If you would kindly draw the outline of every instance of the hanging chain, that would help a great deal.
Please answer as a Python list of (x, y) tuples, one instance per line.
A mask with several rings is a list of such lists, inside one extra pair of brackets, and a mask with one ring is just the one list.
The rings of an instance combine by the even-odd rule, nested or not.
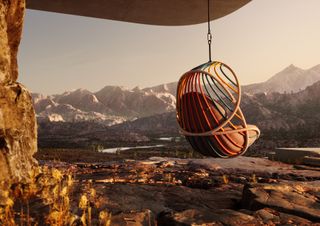
[(209, 62), (212, 62), (211, 55), (211, 49), (212, 37), (210, 23), (210, 0), (208, 0), (208, 6), (207, 4), (208, 14), (208, 29), (207, 38), (209, 50)]

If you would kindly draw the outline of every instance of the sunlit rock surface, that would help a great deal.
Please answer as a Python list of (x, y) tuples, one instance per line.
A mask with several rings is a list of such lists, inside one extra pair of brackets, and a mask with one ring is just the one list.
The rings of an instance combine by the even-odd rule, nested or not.
[(36, 140), (37, 136), (36, 127), (35, 115), (30, 94), (27, 89), (20, 84), (16, 82), (18, 75), (17, 57), (19, 42), (20, 44), (25, 7), (25, 0), (13, 0), (11, 1), (1, 1), (0, 4), (0, 181), (6, 181), (10, 179), (14, 181), (23, 181), (28, 179), (30, 170), (36, 161), (31, 157), (37, 151), (37, 144)]
[(14, 0), (10, 1), (1, 1), (0, 4), (0, 83), (3, 84), (11, 83), (16, 81), (18, 76), (17, 55), (18, 49), (20, 42), (21, 38), (22, 28), (24, 18), (25, 4), (25, 0)]
[(21, 85), (17, 83), (11, 84), (13, 85), (0, 86), (0, 101), (1, 105), (0, 112), (0, 152), (1, 164), (0, 179), (5, 179), (11, 176), (13, 177), (11, 178), (20, 180), (27, 177), (32, 165), (33, 161), (32, 155), (37, 151), (35, 115), (29, 92)]
[(248, 184), (244, 187), (242, 200), (242, 204), (244, 208), (252, 210), (258, 210), (264, 207), (266, 207), (289, 214), (297, 216), (313, 221), (320, 222), (320, 206), (319, 199), (318, 195), (320, 190), (319, 185), (319, 180), (314, 182), (308, 182), (302, 183), (290, 182), (274, 184)]
[[(47, 166), (71, 172), (75, 175), (77, 190), (82, 191), (86, 189), (88, 183), (94, 188), (99, 197), (96, 202), (100, 209), (107, 210), (112, 213), (111, 225), (187, 225), (228, 225), (232, 226), (253, 225), (319, 225), (320, 219), (319, 193), (320, 189), (319, 183), (320, 173), (319, 169), (299, 169), (292, 165), (260, 158), (244, 157), (224, 160), (211, 158), (205, 159), (185, 159), (162, 157), (152, 157), (141, 160), (125, 159), (122, 153), (117, 160), (110, 161), (109, 154), (104, 156), (108, 161), (98, 163), (78, 162), (69, 163), (49, 161), (42, 162)], [(38, 214), (41, 210), (34, 208), (33, 211)], [(79, 202), (72, 202), (76, 205), (72, 208), (77, 208)], [(97, 158), (102, 159), (100, 152)]]

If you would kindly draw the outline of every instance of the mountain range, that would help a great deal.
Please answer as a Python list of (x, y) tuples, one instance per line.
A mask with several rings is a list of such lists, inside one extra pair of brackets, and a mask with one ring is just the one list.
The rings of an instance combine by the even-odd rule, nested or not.
[(107, 86), (99, 91), (94, 93), (84, 89), (79, 89), (61, 94), (53, 95), (48, 96), (36, 93), (32, 94), (34, 104), (37, 115), (38, 121), (61, 122), (69, 122), (90, 121), (103, 123), (107, 125), (111, 125), (121, 123), (128, 120), (133, 120), (137, 118), (150, 116), (156, 114), (174, 111), (175, 105), (174, 87), (169, 85), (162, 85), (150, 88), (143, 89), (137, 88), (131, 89), (115, 86)]
[[(311, 133), (316, 131), (318, 125), (320, 125), (320, 81), (319, 81), (299, 92), (290, 94), (272, 93), (271, 94), (261, 93), (251, 95), (243, 94), (241, 106), (247, 121), (250, 124), (255, 124), (264, 131), (271, 131), (280, 130), (289, 131), (299, 127), (309, 126)], [(157, 130), (166, 132), (173, 131), (176, 126), (176, 117), (175, 112), (169, 112), (167, 113), (159, 114), (152, 116), (146, 117), (132, 121), (125, 122), (121, 124), (112, 126), (112, 128), (116, 128), (120, 130), (130, 130), (140, 132), (145, 132), (152, 133), (152, 130)]]
[[(79, 89), (55, 95), (32, 94), (34, 104), (37, 116), (39, 122), (92, 122), (101, 123), (107, 126), (120, 125), (117, 127), (127, 127), (127, 129), (133, 128), (137, 131), (146, 128), (140, 122), (144, 120), (148, 121), (147, 126), (159, 127), (163, 128), (167, 126), (166, 122), (170, 122), (171, 126), (176, 126), (174, 113), (175, 109), (175, 97), (177, 82), (170, 83), (142, 89), (138, 87), (132, 89), (116, 86), (106, 86), (95, 93), (85, 89)], [(320, 64), (307, 70), (301, 69), (293, 65), (291, 65), (264, 82), (245, 86), (243, 86), (243, 90), (242, 107), (252, 122), (259, 122), (263, 128), (271, 129), (271, 127), (282, 128), (288, 128), (295, 123), (304, 123), (304, 121), (298, 117), (286, 117), (289, 111), (296, 111), (289, 106), (302, 105), (306, 108), (311, 108), (304, 103), (309, 103), (311, 99), (316, 97), (310, 93), (306, 94), (307, 90), (316, 90), (312, 93), (320, 94), (316, 92), (317, 89), (311, 87), (305, 88), (320, 80)], [(290, 92), (292, 99), (287, 96)], [(172, 117), (169, 120), (166, 116)]]
[[(55, 148), (87, 148), (98, 144), (107, 147), (116, 147), (120, 145), (136, 145), (136, 141), (148, 145), (153, 142), (158, 142), (158, 137), (179, 137), (179, 131), (175, 111), (175, 95), (177, 82), (142, 89), (138, 87), (131, 89), (114, 86), (107, 86), (97, 92), (93, 92), (83, 89), (48, 96), (40, 94), (32, 94), (38, 120), (39, 147)], [(258, 154), (262, 150), (267, 152), (278, 146), (320, 146), (320, 79), (317, 72), (319, 65), (308, 70), (303, 70), (291, 65), (263, 83), (255, 84), (243, 87), (241, 107), (248, 123), (258, 125), (263, 135), (251, 148), (251, 153)], [(187, 145), (182, 138), (182, 148)]]

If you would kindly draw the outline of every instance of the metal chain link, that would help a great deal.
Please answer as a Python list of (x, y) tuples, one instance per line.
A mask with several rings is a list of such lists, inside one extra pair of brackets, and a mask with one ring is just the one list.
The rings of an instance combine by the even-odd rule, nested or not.
[(208, 12), (208, 29), (207, 38), (209, 50), (209, 62), (212, 62), (211, 55), (211, 49), (212, 37), (210, 23), (210, 0), (208, 0), (208, 6), (207, 4)]

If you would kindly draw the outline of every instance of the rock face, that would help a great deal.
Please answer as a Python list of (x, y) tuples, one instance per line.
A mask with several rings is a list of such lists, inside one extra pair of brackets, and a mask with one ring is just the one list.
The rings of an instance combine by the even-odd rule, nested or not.
[(18, 47), (20, 42), (25, 8), (25, 0), (13, 0), (11, 1), (1, 1), (0, 4), (0, 181), (9, 181), (7, 180), (20, 181), (27, 180), (31, 169), (35, 162), (32, 156), (37, 151), (37, 134), (35, 116), (30, 93), (22, 85), (16, 82), (18, 75), (17, 57)]
[(25, 4), (25, 0), (14, 0), (12, 1), (1, 1), (0, 4), (0, 50), (1, 48), (0, 57), (0, 83), (3, 84), (15, 82), (17, 80), (18, 74), (17, 57), (18, 47), (20, 43), (24, 16)]

